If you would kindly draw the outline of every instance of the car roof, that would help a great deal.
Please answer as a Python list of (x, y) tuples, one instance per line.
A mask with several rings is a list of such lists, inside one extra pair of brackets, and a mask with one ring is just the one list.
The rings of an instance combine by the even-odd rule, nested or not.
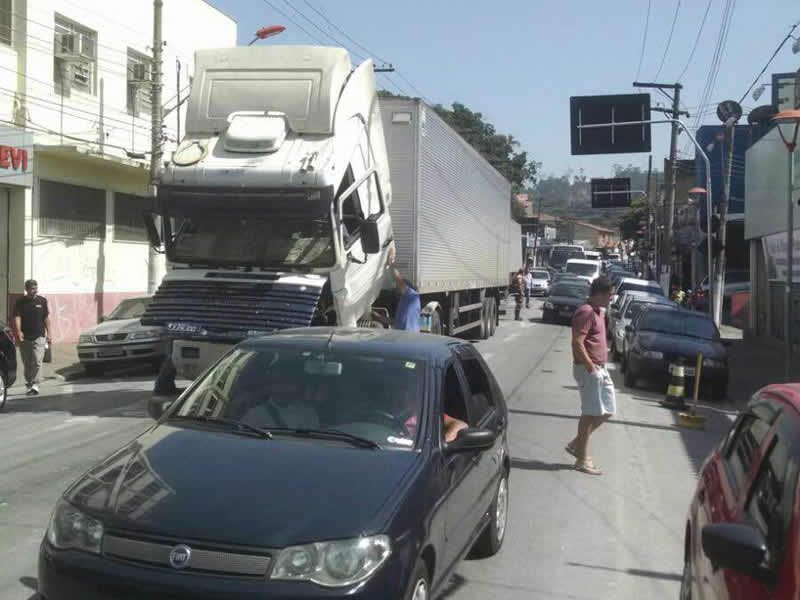
[(434, 334), (411, 332), (392, 329), (318, 327), (309, 327), (280, 330), (273, 333), (244, 341), (239, 346), (256, 349), (278, 346), (303, 350), (320, 351), (327, 348), (331, 351), (360, 352), (391, 357), (434, 361), (448, 359), (452, 354), (452, 349), (456, 346), (470, 344), (464, 340)]
[(578, 264), (588, 264), (594, 266), (599, 266), (599, 261), (588, 259), (568, 259), (567, 264), (573, 263)]
[(657, 282), (648, 280), (631, 277), (624, 277), (618, 282), (618, 286), (624, 283), (630, 283), (642, 285), (646, 285), (649, 287), (660, 287)]

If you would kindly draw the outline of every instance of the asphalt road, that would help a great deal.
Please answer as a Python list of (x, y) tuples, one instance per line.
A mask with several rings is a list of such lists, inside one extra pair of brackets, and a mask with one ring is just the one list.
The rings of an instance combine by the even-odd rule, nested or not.
[[(492, 559), (463, 561), (443, 597), (461, 600), (484, 598), (517, 599), (677, 598), (681, 573), (685, 515), (700, 463), (724, 433), (732, 416), (719, 408), (704, 409), (709, 418), (704, 432), (679, 428), (674, 415), (657, 405), (664, 393), (659, 387), (625, 390), (616, 370), (611, 372), (618, 384), (618, 415), (596, 433), (590, 451), (604, 475), (596, 478), (575, 471), (562, 446), (575, 435), (579, 405), (572, 371), (568, 326), (540, 323), (538, 307), (523, 311), (523, 322), (503, 320), (494, 338), (477, 344), (501, 384), (509, 403), (512, 458), (510, 518), (504, 548)], [(35, 599), (37, 550), (55, 501), (68, 484), (94, 463), (134, 437), (151, 423), (145, 411), (154, 375), (127, 373), (124, 377), (45, 383), (41, 397), (26, 398), (16, 386), (0, 424), (0, 600), (31, 600)]]

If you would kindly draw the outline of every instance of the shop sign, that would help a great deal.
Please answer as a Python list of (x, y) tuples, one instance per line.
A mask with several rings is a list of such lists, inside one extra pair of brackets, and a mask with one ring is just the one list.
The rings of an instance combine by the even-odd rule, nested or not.
[(30, 187), (32, 183), (33, 165), (33, 136), (31, 132), (12, 127), (0, 126), (0, 185), (17, 185)]

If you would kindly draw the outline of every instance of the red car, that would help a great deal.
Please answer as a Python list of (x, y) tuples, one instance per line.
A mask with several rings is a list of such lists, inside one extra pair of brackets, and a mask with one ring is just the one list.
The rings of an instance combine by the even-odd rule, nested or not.
[(700, 472), (697, 489), (690, 506), (685, 535), (685, 560), (681, 591), (682, 599), (800, 599), (800, 495), (798, 491), (798, 472), (800, 468), (800, 384), (769, 385), (756, 393), (723, 440), (706, 460)]

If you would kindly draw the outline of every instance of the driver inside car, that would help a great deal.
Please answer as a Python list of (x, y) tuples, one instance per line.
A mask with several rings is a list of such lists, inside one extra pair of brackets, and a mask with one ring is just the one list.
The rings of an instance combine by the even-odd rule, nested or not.
[(252, 403), (241, 416), (240, 420), (258, 427), (286, 427), (294, 429), (320, 429), (319, 415), (313, 406), (306, 399), (305, 387), (296, 381), (286, 380), (273, 382), (267, 386), (258, 402)]

